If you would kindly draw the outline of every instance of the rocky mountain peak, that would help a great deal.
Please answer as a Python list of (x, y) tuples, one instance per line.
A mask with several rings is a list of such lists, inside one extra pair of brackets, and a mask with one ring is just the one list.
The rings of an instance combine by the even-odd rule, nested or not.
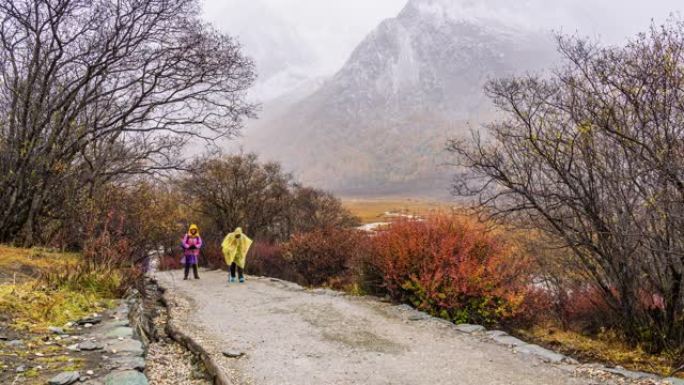
[[(480, 1), (453, 0), (411, 0), (397, 17), (385, 20), (359, 44), (343, 67), (317, 91), (289, 108), (282, 114), (261, 124), (256, 148), (269, 157), (282, 161), (306, 182), (341, 192), (358, 193), (401, 190), (407, 186), (447, 190), (449, 182), (448, 171), (439, 168), (444, 161), (444, 145), (449, 138), (492, 117), (492, 107), (482, 90), (487, 80), (544, 67), (555, 57), (555, 51), (548, 36), (482, 17)], [(504, 0), (484, 0), (488, 3), (504, 4)]]

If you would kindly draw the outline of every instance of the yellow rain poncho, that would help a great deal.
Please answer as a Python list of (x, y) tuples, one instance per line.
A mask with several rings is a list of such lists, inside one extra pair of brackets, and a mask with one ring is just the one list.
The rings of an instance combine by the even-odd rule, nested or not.
[[(234, 261), (240, 268), (244, 269), (246, 260), (246, 256), (252, 243), (252, 240), (242, 233), (242, 228), (238, 228), (233, 232), (228, 234), (224, 239), (221, 245), (226, 264), (230, 266)], [(239, 233), (240, 237), (236, 237)]]

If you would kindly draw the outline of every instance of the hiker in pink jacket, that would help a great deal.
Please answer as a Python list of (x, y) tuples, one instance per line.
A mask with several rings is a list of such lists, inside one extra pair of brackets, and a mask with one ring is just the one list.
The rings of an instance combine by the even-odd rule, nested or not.
[(188, 233), (182, 238), (182, 246), (184, 250), (184, 280), (188, 279), (190, 268), (192, 268), (195, 279), (199, 279), (198, 270), (198, 259), (202, 245), (202, 240), (200, 236), (198, 227), (193, 223), (189, 228)]

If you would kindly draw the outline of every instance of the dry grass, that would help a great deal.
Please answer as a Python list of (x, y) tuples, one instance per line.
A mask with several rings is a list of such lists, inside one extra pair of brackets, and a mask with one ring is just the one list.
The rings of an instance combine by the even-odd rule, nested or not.
[(70, 289), (52, 290), (37, 287), (31, 282), (17, 285), (9, 284), (0, 285), (0, 310), (4, 317), (8, 317), (12, 327), (18, 330), (25, 330), (37, 332), (45, 331), (49, 326), (60, 326), (94, 312), (99, 312), (110, 306), (110, 302), (102, 298), (99, 293), (86, 290), (75, 291)]
[(91, 313), (100, 311), (109, 306), (111, 298), (123, 279), (120, 272), (109, 269), (101, 269), (81, 263), (79, 254), (0, 246), (0, 269), (2, 276), (0, 283), (0, 321), (8, 322), (13, 327), (20, 330), (41, 331), (52, 325), (58, 326)]
[(75, 265), (80, 259), (79, 255), (75, 253), (65, 253), (35, 248), (30, 249), (10, 247), (11, 246), (0, 245), (0, 284), (12, 282), (16, 281), (20, 283), (30, 279), (38, 277), (42, 271), (52, 267), (61, 267), (69, 265)]
[(364, 224), (384, 221), (388, 219), (384, 214), (388, 212), (423, 216), (442, 211), (449, 210), (454, 206), (446, 202), (441, 202), (407, 198), (405, 199), (343, 199), (343, 206), (352, 212), (356, 216), (360, 218)]
[[(548, 326), (536, 326), (527, 330), (518, 330), (517, 334), (524, 338), (587, 362), (600, 362), (623, 366), (630, 370), (649, 372), (665, 376), (670, 376), (675, 368), (679, 366), (678, 358), (668, 354), (654, 355), (648, 353), (639, 348), (632, 348), (611, 332), (595, 337), (589, 337), (573, 331), (565, 331), (555, 327), (547, 325)], [(678, 373), (680, 377), (683, 373)]]

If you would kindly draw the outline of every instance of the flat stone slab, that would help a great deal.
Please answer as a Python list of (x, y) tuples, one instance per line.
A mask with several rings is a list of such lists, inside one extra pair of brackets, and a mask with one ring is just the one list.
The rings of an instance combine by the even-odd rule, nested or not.
[(311, 293), (322, 295), (327, 295), (336, 297), (339, 296), (344, 296), (345, 294), (341, 292), (335, 291), (330, 289), (322, 288), (317, 288), (310, 291), (313, 292)]
[(485, 332), (485, 336), (491, 339), (496, 338), (494, 337), (506, 336), (509, 334), (505, 332), (500, 330), (493, 330)]
[(605, 368), (604, 371), (625, 377), (625, 378), (637, 380), (642, 379), (657, 378), (657, 376), (653, 374), (643, 372), (631, 371), (625, 369), (619, 368)]
[(441, 325), (445, 327), (453, 327), (455, 326), (454, 323), (448, 320), (442, 318), (429, 316), (425, 319), (429, 319), (433, 323)]
[(25, 345), (23, 341), (21, 340), (13, 340), (6, 342), (7, 347), (8, 346), (15, 347), (24, 347)]
[(423, 313), (418, 312), (414, 312), (414, 313), (409, 315), (408, 318), (409, 321), (419, 321), (426, 320), (431, 318), (432, 317), (428, 315)]
[(118, 340), (108, 343), (106, 347), (106, 351), (114, 354), (121, 353), (126, 353), (128, 354), (142, 356), (144, 352), (143, 349), (142, 343), (139, 341), (131, 339), (125, 339), (123, 340)]
[(130, 326), (130, 321), (126, 319), (122, 320), (116, 320), (110, 321), (104, 324), (105, 327), (111, 328), (122, 327), (126, 327)]
[(104, 385), (148, 385), (148, 381), (145, 375), (138, 371), (130, 370), (125, 371), (116, 371), (111, 373), (104, 377)]
[(74, 344), (67, 346), (67, 348), (69, 351), (73, 351), (77, 352), (80, 351), (79, 344), (77, 343), (75, 344)]
[(122, 337), (125, 338), (129, 338), (133, 336), (133, 329), (129, 327), (123, 326), (119, 326), (105, 333), (106, 338), (118, 338)]
[(455, 326), (456, 329), (461, 332), (469, 334), (482, 333), (486, 332), (486, 328), (480, 325), (464, 324), (460, 324)]
[(412, 307), (406, 304), (396, 305), (396, 309), (403, 311), (414, 311), (416, 310)]
[(76, 321), (74, 322), (78, 325), (82, 326), (88, 324), (94, 325), (99, 323), (102, 322), (102, 317), (86, 317), (88, 318), (83, 318)]
[(540, 358), (544, 361), (554, 363), (570, 363), (575, 360), (573, 360), (568, 357), (563, 355), (544, 348), (540, 346), (532, 344), (528, 344), (516, 347), (516, 351), (520, 353), (525, 354), (536, 356)]
[(98, 343), (91, 341), (83, 341), (76, 345), (77, 350), (88, 351), (101, 350), (104, 348), (103, 344)]
[(48, 385), (69, 385), (79, 381), (80, 377), (79, 372), (63, 372), (51, 378), (48, 382)]
[(141, 357), (129, 356), (125, 356), (123, 357), (116, 357), (110, 358), (107, 363), (107, 366), (112, 369), (127, 370), (134, 370), (143, 371), (146, 366), (145, 360)]
[(305, 290), (303, 287), (295, 283), (283, 280), (278, 279), (272, 280), (274, 279), (270, 279), (271, 282), (273, 282), (277, 283), (287, 289), (299, 291), (301, 291)]
[(671, 377), (669, 377), (664, 380), (671, 382), (670, 383), (673, 385), (684, 385), (684, 379), (677, 378)]
[(240, 351), (231, 350), (227, 350), (222, 352), (225, 357), (232, 358), (239, 358), (245, 355), (245, 353)]
[(513, 337), (509, 335), (500, 335), (502, 336), (497, 336), (492, 338), (492, 340), (499, 344), (504, 345), (511, 347), (517, 347), (525, 345), (527, 345), (527, 343), (517, 338)]

